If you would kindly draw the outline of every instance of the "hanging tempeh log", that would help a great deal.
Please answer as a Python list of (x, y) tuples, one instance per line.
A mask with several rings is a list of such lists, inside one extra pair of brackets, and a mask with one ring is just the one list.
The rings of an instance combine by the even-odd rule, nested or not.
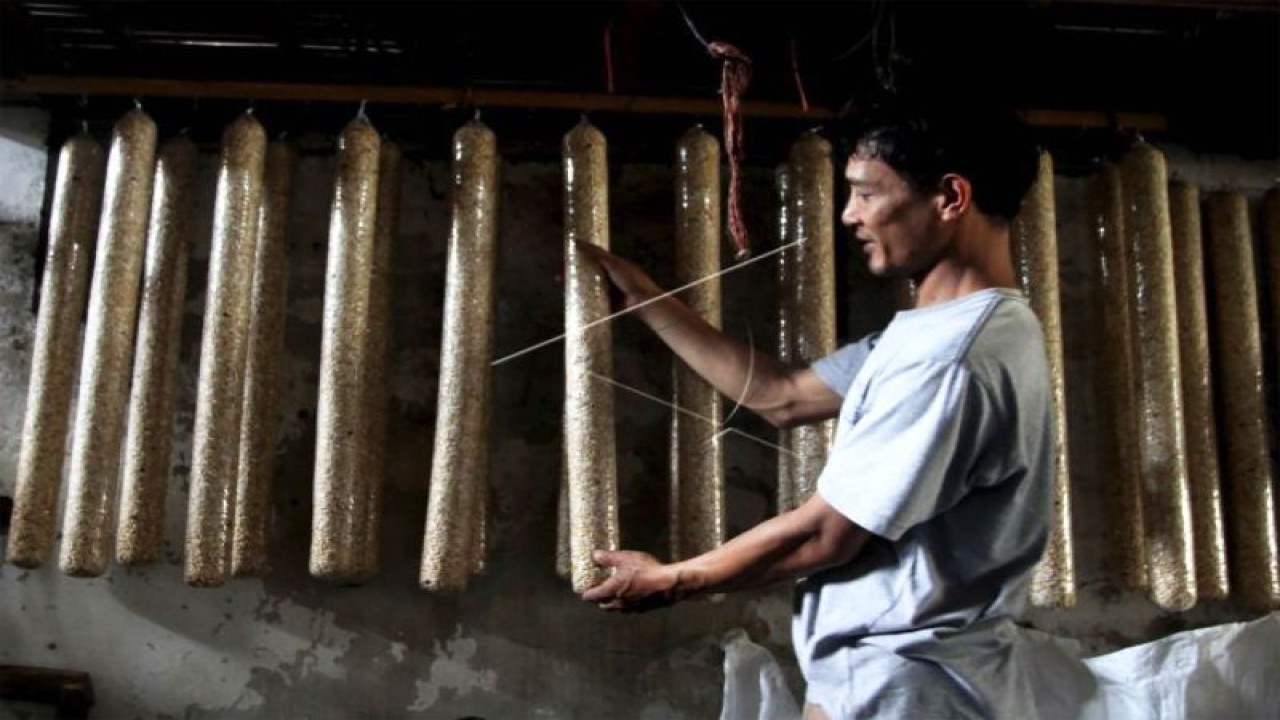
[[(696, 415), (676, 410), (671, 413), (670, 480), (670, 539), (672, 560), (693, 557), (718, 547), (725, 540), (723, 437), (719, 431), (722, 401), (718, 391), (677, 358), (674, 367), (673, 399), (675, 407)], [(692, 311), (715, 328), (721, 326), (720, 244), (720, 154), (717, 139), (697, 126), (683, 134), (677, 142), (675, 164), (675, 283), (680, 286), (703, 280), (683, 294), (683, 299)]]
[(573, 589), (580, 593), (606, 579), (608, 572), (596, 566), (591, 557), (595, 549), (613, 550), (618, 546), (617, 484), (612, 387), (596, 377), (612, 377), (611, 329), (607, 322), (586, 327), (610, 314), (604, 272), (578, 250), (576, 243), (587, 243), (608, 249), (609, 238), (606, 140), (599, 130), (584, 121), (564, 136), (564, 212), (566, 271), (564, 448), (569, 496), (571, 571)]
[(85, 133), (66, 140), (59, 153), (49, 223), (47, 253), (34, 338), (29, 389), (14, 496), (15, 504), (8, 537), (7, 560), (23, 568), (37, 568), (48, 559), (54, 540), (69, 417), (79, 356), (79, 329), (88, 294), (92, 251), (101, 206), (105, 154), (100, 145)]
[(1178, 322), (1181, 386), (1184, 417), (1194, 419), (1184, 425), (1193, 528), (1197, 595), (1199, 599), (1224, 599), (1230, 594), (1214, 411), (1201, 230), (1200, 195), (1197, 186), (1173, 181), (1169, 186), (1169, 195)]
[(366, 544), (374, 539), (359, 531), (367, 525), (370, 499), (364, 449), (368, 385), (364, 370), (370, 347), (365, 325), (368, 315), (377, 211), (378, 177), (381, 140), (363, 114), (346, 125), (338, 141), (338, 165), (331, 216), (325, 290), (317, 418), (317, 438), (310, 571), (313, 576), (339, 582), (362, 582), (376, 571), (366, 563), (370, 556)]
[(1075, 605), (1076, 589), (1071, 523), (1071, 500), (1068, 452), (1065, 377), (1059, 282), (1053, 159), (1048, 152), (1041, 152), (1038, 173), (1013, 223), (1012, 234), (1020, 284), (1042, 326), (1051, 379), (1053, 424), (1053, 510), (1048, 547), (1043, 558), (1034, 570), (1031, 583), (1031, 603), (1038, 607), (1069, 607)]
[(1102, 289), (1103, 377), (1104, 395), (1110, 405), (1102, 415), (1102, 449), (1105, 477), (1104, 486), (1109, 555), (1107, 561), (1119, 585), (1132, 589), (1149, 589), (1143, 518), (1140, 458), (1134, 439), (1138, 437), (1136, 364), (1130, 302), (1129, 251), (1123, 225), (1124, 210), (1119, 169), (1108, 163), (1088, 183), (1091, 230), (1099, 262)]
[(208, 587), (222, 584), (229, 576), (247, 352), (251, 327), (250, 304), (263, 194), (263, 180), (267, 143), (264, 128), (248, 111), (228, 126), (222, 136), (209, 263), (193, 436), (191, 480), (188, 505), (184, 578), (189, 585)]
[(1239, 193), (1215, 193), (1206, 202), (1209, 237), (1207, 258), (1214, 291), (1214, 362), (1219, 382), (1222, 431), (1222, 457), (1230, 510), (1230, 560), (1233, 594), (1246, 605), (1257, 610), (1280, 609), (1280, 552), (1277, 547), (1276, 504), (1273, 475), (1268, 449), (1266, 397), (1263, 372), (1256, 276), (1247, 202)]
[(567, 459), (562, 455), (560, 471), (559, 495), (557, 501), (557, 533), (556, 562), (555, 566), (557, 575), (566, 580), (572, 580), (572, 551), (570, 537), (571, 532), (569, 510), (569, 494), (567, 472)]
[(424, 589), (450, 592), (461, 589), (482, 560), (489, 460), (491, 377), (490, 360), (493, 346), (494, 276), (497, 246), (499, 183), (499, 159), (494, 133), (479, 121), (468, 122), (454, 134), (451, 203), (437, 417), (449, 421), (437, 422), (420, 579)]
[(107, 165), (104, 196), (86, 325), (64, 521), (60, 563), (61, 571), (72, 576), (98, 576), (106, 570), (112, 548), (117, 482), (137, 313), (137, 304), (155, 166), (156, 126), (146, 113), (136, 108), (115, 124)]
[(487, 529), (489, 492), (487, 485), (477, 489), (477, 496), (473, 505), (474, 520), (473, 521), (476, 537), (472, 544), (472, 553), (471, 574), (476, 575), (481, 574), (486, 570), (487, 562), (488, 527)]
[(278, 424), (278, 388), (284, 351), (284, 333), (287, 305), (289, 239), (287, 233), (292, 177), (297, 154), (291, 143), (279, 141), (268, 144), (264, 163), (263, 192), (255, 244), (249, 307), (249, 332), (246, 353), (243, 402), (240, 421), (230, 573), (237, 577), (261, 574), (266, 568), (268, 523), (270, 515), (270, 498)]
[(388, 371), (391, 325), (392, 250), (398, 233), (401, 195), (401, 150), (392, 142), (384, 140), (380, 149), (376, 224), (371, 269), (367, 328), (368, 336), (368, 356), (365, 363), (366, 383), (366, 439), (367, 511), (364, 524), (358, 532), (367, 538), (365, 564), (371, 575), (379, 567), (380, 535), (383, 491), (386, 479), (387, 400), (389, 396)]
[(1165, 158), (1158, 150), (1141, 142), (1127, 153), (1120, 166), (1125, 209), (1124, 226), (1128, 247), (1133, 251), (1130, 257), (1130, 303), (1135, 339), (1135, 368), (1138, 391), (1138, 437), (1142, 473), (1144, 529), (1150, 580), (1150, 597), (1156, 605), (1173, 612), (1188, 609), (1196, 602), (1194, 551), (1181, 400), (1174, 272)]
[[(796, 248), (786, 248), (780, 252), (778, 262), (778, 299), (779, 303), (777, 349), (780, 362), (787, 366), (795, 361), (795, 326), (798, 321), (794, 304), (795, 294), (792, 290), (796, 272), (797, 252)], [(790, 428), (780, 428), (777, 434), (777, 443), (779, 447), (776, 493), (776, 512), (780, 514), (795, 508), (796, 464), (794, 457), (794, 434)], [(785, 246), (793, 240), (793, 219), (794, 209), (790, 168), (788, 163), (781, 163), (775, 170), (775, 186), (777, 197), (778, 245)]]
[(1280, 369), (1280, 187), (1273, 187), (1265, 194), (1262, 204), (1262, 233), (1267, 259), (1271, 323), (1273, 366)]
[(889, 291), (893, 299), (892, 303), (895, 310), (909, 310), (914, 308), (916, 304), (916, 288), (914, 282), (908, 278), (894, 278), (891, 282)]
[(116, 546), (117, 561), (126, 566), (159, 561), (163, 549), (166, 497), (170, 475), (175, 399), (189, 252), (188, 243), (195, 198), (193, 189), (198, 151), (193, 141), (180, 137), (162, 143), (156, 162), (151, 213), (143, 275), (133, 376), (133, 386), (129, 401)]
[[(836, 348), (834, 231), (834, 183), (831, 144), (814, 132), (807, 132), (792, 144), (789, 157), (792, 193), (792, 232), (796, 242), (794, 272), (790, 288), (794, 295), (787, 299), (795, 309), (793, 363), (808, 363), (832, 353)], [(793, 500), (795, 505), (803, 504), (812, 494), (834, 436), (835, 419), (793, 428), (792, 436), (795, 487)]]

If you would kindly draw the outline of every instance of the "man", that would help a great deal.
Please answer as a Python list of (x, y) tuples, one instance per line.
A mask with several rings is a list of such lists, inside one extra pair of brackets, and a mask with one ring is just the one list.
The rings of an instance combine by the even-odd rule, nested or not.
[[(886, 329), (799, 370), (788, 369), (710, 327), (672, 296), (635, 311), (687, 364), (728, 396), (738, 398), (754, 364), (743, 404), (781, 427), (839, 416), (837, 435), (813, 496), (799, 508), (768, 520), (704, 555), (669, 564), (632, 551), (597, 552), (595, 561), (614, 570), (610, 578), (582, 597), (611, 610), (646, 610), (696, 595), (760, 587), (799, 578), (792, 639), (807, 682), (806, 718), (889, 717), (1034, 717), (1017, 632), (1012, 620), (1026, 605), (1030, 574), (1048, 540), (1051, 474), (1050, 384), (1040, 325), (1016, 285), (1010, 254), (1010, 222), (1036, 173), (1037, 152), (1026, 128), (1012, 118), (980, 118), (968, 108), (959, 119), (899, 112), (858, 132), (844, 173), (852, 191), (841, 218), (875, 275), (913, 279), (918, 300), (914, 309), (898, 313)], [(603, 251), (582, 248), (598, 261), (631, 306), (662, 293), (636, 265)]]

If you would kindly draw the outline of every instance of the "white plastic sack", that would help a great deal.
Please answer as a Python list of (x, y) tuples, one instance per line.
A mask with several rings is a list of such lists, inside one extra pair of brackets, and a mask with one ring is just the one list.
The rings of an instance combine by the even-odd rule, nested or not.
[(1251, 622), (1228, 624), (1179, 633), (1166, 638), (1085, 660), (1097, 681), (1096, 692), (1084, 706), (1081, 714), (1090, 720), (1149, 719), (1154, 720), (1280, 718), (1280, 614), (1275, 613)]
[(789, 689), (782, 671), (773, 655), (765, 648), (752, 642), (743, 630), (735, 629), (726, 634), (723, 643), (725, 653), (724, 666), (724, 698), (720, 720), (794, 720), (800, 717), (800, 708)]
[[(1018, 661), (1029, 682), (1040, 718), (1058, 720), (1163, 720), (1280, 719), (1280, 612), (1250, 622), (1227, 624), (1179, 633), (1158, 640), (1100, 656), (1081, 660), (1076, 642), (1032, 630), (1022, 630), (1017, 645)], [(764, 648), (751, 642), (741, 629), (726, 634), (724, 700), (720, 720), (793, 720), (800, 716), (800, 707), (791, 694), (777, 660)]]

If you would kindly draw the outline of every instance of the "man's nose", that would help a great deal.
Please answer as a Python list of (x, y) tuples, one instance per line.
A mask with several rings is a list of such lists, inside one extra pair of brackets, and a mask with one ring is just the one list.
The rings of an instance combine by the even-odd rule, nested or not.
[(845, 207), (841, 214), (841, 221), (844, 226), (851, 229), (856, 228), (860, 223), (860, 216), (856, 210), (851, 200)]

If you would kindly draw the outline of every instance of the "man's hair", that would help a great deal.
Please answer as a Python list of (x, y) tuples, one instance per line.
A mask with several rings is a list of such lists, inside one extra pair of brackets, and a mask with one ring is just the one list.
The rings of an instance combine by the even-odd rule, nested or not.
[(951, 173), (965, 177), (971, 183), (974, 203), (983, 214), (1010, 220), (1018, 213), (1022, 199), (1037, 175), (1039, 150), (1028, 126), (1011, 111), (980, 110), (953, 103), (938, 109), (895, 101), (881, 103), (848, 119), (842, 139), (848, 143), (846, 150), (859, 157), (881, 160), (896, 170), (920, 193), (938, 189), (942, 176)]

